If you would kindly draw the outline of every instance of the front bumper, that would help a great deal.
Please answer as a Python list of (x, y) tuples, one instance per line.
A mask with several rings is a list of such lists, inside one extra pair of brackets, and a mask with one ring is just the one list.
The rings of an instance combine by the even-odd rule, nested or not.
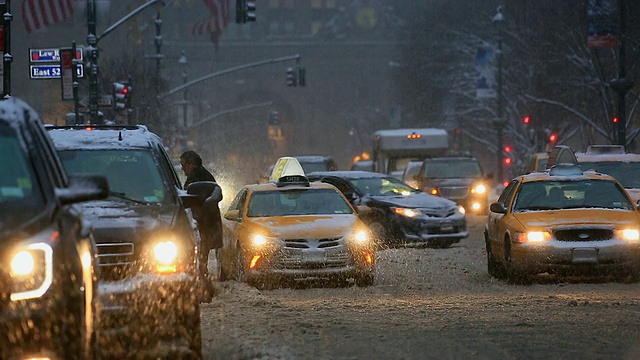
[(601, 275), (618, 275), (637, 274), (640, 269), (640, 244), (634, 244), (621, 240), (611, 240), (592, 242), (569, 242), (553, 240), (545, 244), (512, 244), (511, 256), (513, 269), (520, 273), (535, 274), (539, 273)]
[(466, 218), (462, 214), (443, 218), (424, 216), (420, 216), (412, 218), (398, 217), (396, 225), (404, 241), (409, 244), (425, 244), (432, 245), (457, 243), (462, 239), (469, 237), (469, 233), (467, 229)]
[(185, 336), (180, 330), (198, 311), (200, 296), (197, 281), (193, 275), (185, 273), (179, 273), (168, 275), (146, 274), (139, 274), (133, 277), (115, 281), (101, 281), (99, 287), (100, 300), (102, 308), (101, 333), (101, 348), (109, 350), (111, 356), (128, 356), (132, 354), (140, 355), (144, 351), (154, 351), (153, 346), (163, 343), (173, 343), (182, 341)]
[(10, 359), (32, 357), (49, 357), (53, 359), (60, 359), (64, 358), (63, 352), (65, 344), (64, 336), (61, 331), (67, 313), (62, 303), (53, 296), (48, 295), (37, 299), (24, 300), (13, 302), (1, 300), (0, 309), (0, 353), (0, 359)]
[[(339, 250), (301, 249), (284, 249), (264, 256), (253, 269), (248, 270), (247, 275), (254, 278), (265, 277), (273, 277), (294, 279), (309, 278), (350, 278), (373, 273), (375, 264), (373, 251), (366, 249), (352, 251)], [(367, 252), (371, 258), (372, 263), (368, 264), (365, 260)], [(255, 256), (249, 252), (247, 256)]]

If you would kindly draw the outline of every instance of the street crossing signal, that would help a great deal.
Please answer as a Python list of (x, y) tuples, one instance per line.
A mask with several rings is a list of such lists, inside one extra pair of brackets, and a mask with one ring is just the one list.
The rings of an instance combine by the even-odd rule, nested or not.
[(132, 89), (127, 82), (113, 82), (113, 88), (114, 108), (117, 110), (122, 110), (130, 108), (130, 98)]
[(236, 23), (241, 23), (252, 22), (256, 21), (256, 2), (249, 0), (236, 0)]
[(297, 74), (294, 68), (293, 67), (289, 67), (288, 69), (287, 67), (286, 84), (288, 86), (297, 86)]

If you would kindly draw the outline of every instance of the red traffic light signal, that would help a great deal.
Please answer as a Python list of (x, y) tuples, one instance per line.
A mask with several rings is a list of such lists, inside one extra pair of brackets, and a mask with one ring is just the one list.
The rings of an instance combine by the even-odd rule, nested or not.
[(549, 140), (550, 142), (554, 142), (557, 141), (557, 134), (555, 133), (551, 133), (549, 136)]
[(510, 165), (512, 163), (512, 159), (509, 157), (505, 157), (503, 161), (505, 165)]
[(523, 122), (525, 125), (529, 124), (531, 120), (530, 116), (526, 116), (524, 117), (523, 118)]
[(613, 117), (612, 120), (613, 123), (616, 124), (617, 124), (619, 120), (618, 117)]
[(512, 147), (508, 145), (504, 146), (504, 151), (508, 153), (511, 153), (512, 151)]

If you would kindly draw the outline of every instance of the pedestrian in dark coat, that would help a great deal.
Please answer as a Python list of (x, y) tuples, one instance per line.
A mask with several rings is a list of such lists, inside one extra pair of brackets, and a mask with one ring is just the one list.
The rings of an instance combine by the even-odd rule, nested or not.
[[(221, 216), (218, 203), (222, 198), (222, 192), (220, 187), (216, 183), (216, 188), (208, 199), (206, 199), (202, 207), (192, 209), (194, 218), (198, 223), (198, 228), (201, 235), (203, 260), (205, 268), (208, 261), (209, 253), (211, 249), (220, 249), (223, 245)], [(196, 182), (205, 181), (216, 182), (215, 178), (202, 164), (202, 160), (199, 154), (194, 151), (186, 151), (180, 156), (181, 166), (187, 178), (184, 185), (184, 189), (188, 190), (188, 186), (192, 183)]]

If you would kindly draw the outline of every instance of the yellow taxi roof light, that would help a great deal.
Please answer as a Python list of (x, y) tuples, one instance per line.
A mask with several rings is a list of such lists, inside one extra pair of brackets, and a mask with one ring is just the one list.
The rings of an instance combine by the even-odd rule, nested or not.
[(298, 184), (296, 185), (304, 184), (308, 186), (309, 182), (299, 161), (293, 157), (280, 157), (277, 161), (268, 180), (279, 186)]

